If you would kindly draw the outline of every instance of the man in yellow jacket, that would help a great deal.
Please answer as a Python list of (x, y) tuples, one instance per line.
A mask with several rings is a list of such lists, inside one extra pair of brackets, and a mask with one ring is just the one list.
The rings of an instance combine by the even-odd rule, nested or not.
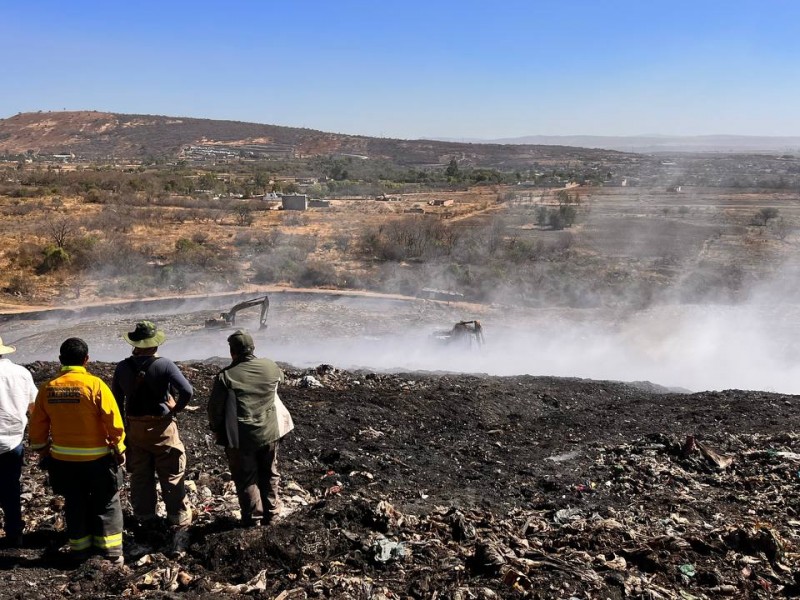
[(123, 565), (122, 544), (123, 518), (119, 493), (123, 479), (121, 467), (124, 463), (124, 428), (118, 405), (108, 386), (99, 378), (88, 373), (85, 367), (89, 360), (87, 343), (78, 338), (69, 338), (61, 345), (59, 358), (62, 365), (60, 374), (40, 387), (30, 419), (30, 448), (39, 452), (47, 466), (52, 490), (65, 498), (65, 516), (71, 552), (76, 559), (87, 558), (92, 546), (103, 556), (117, 565)]

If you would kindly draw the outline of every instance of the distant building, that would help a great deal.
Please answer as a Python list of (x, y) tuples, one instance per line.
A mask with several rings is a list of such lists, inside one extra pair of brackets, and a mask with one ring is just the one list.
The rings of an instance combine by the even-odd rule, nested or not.
[(281, 197), (283, 210), (288, 210), (305, 211), (308, 207), (308, 199), (307, 195), (282, 195)]
[(330, 208), (330, 200), (314, 199), (310, 199), (308, 202), (308, 208)]

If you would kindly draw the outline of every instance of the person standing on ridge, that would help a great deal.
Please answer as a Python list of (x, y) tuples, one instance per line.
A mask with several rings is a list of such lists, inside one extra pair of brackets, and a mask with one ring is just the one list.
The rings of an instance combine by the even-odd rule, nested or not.
[(21, 513), (21, 472), (24, 460), (23, 443), (24, 432), (28, 421), (28, 414), (34, 403), (38, 390), (28, 369), (11, 361), (6, 356), (16, 351), (15, 346), (5, 345), (0, 337), (0, 506), (4, 514), (3, 526), (5, 534), (2, 544), (9, 548), (21, 546), (24, 526)]
[(251, 527), (274, 522), (281, 512), (277, 454), (280, 438), (293, 428), (291, 418), (277, 395), (278, 384), (284, 380), (283, 372), (271, 359), (255, 357), (253, 337), (245, 331), (238, 330), (227, 338), (232, 362), (216, 376), (208, 405), (209, 427), (225, 450), (237, 492), (244, 526)]
[(61, 343), (59, 359), (62, 366), (59, 374), (40, 387), (30, 419), (30, 448), (39, 452), (43, 467), (47, 468), (53, 492), (64, 497), (66, 525), (72, 557), (81, 560), (86, 559), (92, 546), (115, 565), (123, 565), (123, 517), (119, 492), (123, 482), (121, 466), (125, 463), (125, 435), (122, 418), (116, 400), (107, 385), (99, 378), (87, 372), (86, 366), (89, 360), (88, 345), (81, 338), (70, 338)]
[(128, 459), (127, 468), (130, 475), (130, 496), (134, 514), (143, 525), (158, 526), (156, 480), (157, 475), (166, 509), (168, 521), (174, 532), (173, 548), (174, 552), (183, 552), (187, 541), (186, 530), (192, 519), (191, 509), (186, 497), (185, 484), (186, 453), (174, 417), (188, 405), (193, 396), (193, 388), (174, 362), (157, 354), (158, 347), (166, 340), (166, 335), (149, 320), (136, 323), (134, 331), (122, 335), (133, 348), (131, 356), (116, 365), (111, 388), (123, 407), (128, 437)]

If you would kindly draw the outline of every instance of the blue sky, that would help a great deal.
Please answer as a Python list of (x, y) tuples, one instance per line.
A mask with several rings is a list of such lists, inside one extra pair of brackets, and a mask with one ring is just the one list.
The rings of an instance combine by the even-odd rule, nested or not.
[(168, 1), (31, 1), (0, 3), (0, 119), (25, 111), (75, 109), (227, 119), (312, 128), (335, 132), (404, 138), (437, 137), (486, 139), (530, 135), (744, 134), (800, 136), (800, 2), (771, 0), (751, 1), (572, 0), (550, 1), (405, 0)]

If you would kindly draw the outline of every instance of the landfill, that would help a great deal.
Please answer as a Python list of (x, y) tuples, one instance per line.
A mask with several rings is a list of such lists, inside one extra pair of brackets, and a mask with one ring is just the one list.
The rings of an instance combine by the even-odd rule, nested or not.
[[(650, 599), (775, 598), (800, 596), (800, 502), (800, 446), (798, 432), (800, 402), (792, 395), (736, 390), (687, 394), (644, 384), (528, 376), (508, 377), (431, 373), (385, 373), (342, 371), (329, 364), (303, 370), (283, 364), (287, 377), (279, 392), (296, 425), (279, 450), (284, 512), (276, 522), (261, 528), (240, 528), (236, 495), (222, 450), (208, 433), (205, 408), (213, 378), (224, 362), (178, 362), (196, 391), (196, 399), (177, 422), (188, 453), (187, 487), (195, 519), (179, 552), (168, 529), (140, 529), (132, 518), (126, 491), (125, 566), (117, 568), (95, 557), (77, 566), (68, 561), (62, 499), (54, 496), (31, 454), (23, 475), (24, 548), (0, 550), (0, 598), (265, 598), (282, 600), (311, 598), (418, 599)], [(57, 371), (56, 363), (27, 364), (39, 384)], [(113, 363), (89, 363), (89, 371), (110, 381)]]

